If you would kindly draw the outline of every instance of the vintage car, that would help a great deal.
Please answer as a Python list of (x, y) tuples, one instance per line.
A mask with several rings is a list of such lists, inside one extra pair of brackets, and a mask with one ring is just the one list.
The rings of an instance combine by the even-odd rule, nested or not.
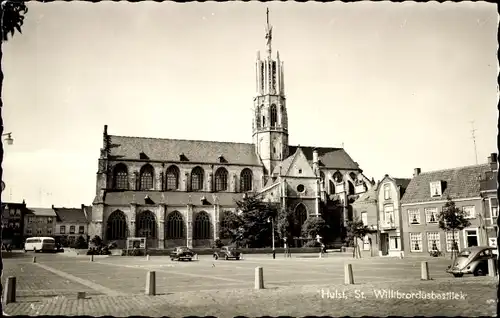
[(223, 246), (218, 252), (214, 252), (213, 257), (216, 261), (220, 258), (222, 258), (226, 260), (233, 259), (239, 260), (240, 258), (241, 252), (239, 251), (234, 247)]
[(488, 259), (497, 259), (497, 249), (493, 247), (489, 246), (475, 246), (463, 249), (457, 256), (453, 264), (448, 267), (445, 271), (457, 277), (461, 277), (465, 274), (472, 274), (475, 276), (482, 276), (488, 274)]
[(170, 254), (170, 258), (173, 262), (175, 260), (179, 261), (182, 260), (186, 260), (191, 261), (195, 254), (194, 252), (187, 247), (183, 246), (184, 247), (176, 247)]

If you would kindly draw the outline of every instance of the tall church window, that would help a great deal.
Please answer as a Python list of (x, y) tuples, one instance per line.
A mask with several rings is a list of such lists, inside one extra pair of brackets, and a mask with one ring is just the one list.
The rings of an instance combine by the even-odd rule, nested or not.
[(227, 191), (228, 187), (228, 173), (226, 169), (221, 167), (222, 168), (217, 169), (216, 173), (215, 174), (215, 191)]
[(253, 174), (251, 170), (247, 168), (243, 169), (240, 175), (240, 188), (241, 192), (245, 192), (253, 190), (252, 189), (252, 184)]
[(266, 125), (266, 123), (265, 116), (262, 116), (262, 127), (265, 127)]
[(153, 182), (154, 170), (152, 166), (148, 164), (142, 167), (140, 173), (140, 190), (153, 190)]
[(325, 175), (321, 170), (320, 175), (320, 185), (324, 190), (325, 186)]
[(165, 224), (165, 238), (168, 239), (180, 239), (184, 238), (184, 224), (182, 216), (178, 211), (174, 211), (168, 215), (167, 221)]
[(261, 66), (260, 70), (260, 74), (261, 82), (260, 80), (261, 85), (261, 89), (264, 90), (265, 82), (265, 74), (264, 63), (262, 63)]
[(125, 165), (121, 163), (116, 165), (113, 172), (114, 172), (114, 176), (113, 181), (114, 181), (113, 188), (118, 189), (128, 189), (128, 173), (126, 165)]
[(191, 174), (191, 190), (194, 191), (198, 191), (203, 189), (203, 185), (204, 177), (203, 179), (204, 171), (201, 167), (194, 167)]
[(294, 220), (295, 218), (295, 223), (292, 230), (292, 235), (295, 237), (301, 237), (302, 235), (302, 226), (305, 222), (307, 218), (307, 210), (305, 206), (301, 203), (296, 206)]
[(178, 189), (179, 181), (179, 170), (176, 166), (172, 165), (167, 169), (166, 176), (166, 190), (174, 190)]
[(116, 210), (109, 216), (106, 225), (107, 225), (106, 238), (108, 241), (113, 240), (125, 240), (128, 236), (128, 228), (126, 218), (124, 213), (120, 210)]
[(271, 123), (271, 127), (276, 127), (277, 125), (277, 108), (275, 104), (272, 104), (271, 107), (271, 119), (270, 117)]
[(145, 237), (148, 239), (155, 239), (157, 234), (157, 225), (156, 221), (155, 216), (151, 211), (145, 211), (140, 213), (137, 217), (136, 228), (136, 235), (140, 237)]
[(210, 239), (212, 235), (211, 231), (211, 227), (209, 215), (206, 212), (202, 211), (197, 214), (196, 217), (194, 224), (193, 233), (193, 238), (196, 239)]

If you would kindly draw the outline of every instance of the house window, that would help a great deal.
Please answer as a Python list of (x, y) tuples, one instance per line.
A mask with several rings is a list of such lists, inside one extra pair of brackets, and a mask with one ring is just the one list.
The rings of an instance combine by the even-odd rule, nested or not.
[(53, 218), (52, 217), (48, 217), (47, 219), (47, 223), (52, 223), (53, 222)]
[(425, 211), (426, 218), (426, 222), (429, 223), (437, 223), (437, 208), (427, 208), (423, 211)]
[(40, 228), (38, 228), (36, 232), (37, 232), (38, 235), (41, 235), (42, 233), (42, 229)]
[(458, 231), (454, 233), (450, 231), (446, 233), (446, 250), (447, 252), (451, 252), (452, 251), (453, 241), (454, 241), (456, 246), (456, 250), (460, 250), (459, 235)]
[(430, 182), (430, 187), (431, 197), (442, 196), (441, 181)]
[(27, 230), (27, 235), (32, 235), (32, 230), (33, 229), (29, 228)]
[(465, 237), (465, 241), (466, 247), (478, 246), (478, 237), (477, 230), (464, 230)]
[(48, 228), (47, 230), (47, 234), (50, 235), (52, 235), (52, 228)]
[(367, 212), (362, 212), (361, 215), (361, 221), (364, 223), (362, 224), (366, 226), (368, 225)]
[(17, 216), (21, 216), (21, 210), (20, 209), (16, 209), (15, 211), (15, 215)]
[(498, 199), (496, 198), (490, 198), (490, 209), (491, 217), (498, 217)]
[(428, 232), (427, 235), (428, 251), (433, 251), (440, 250), (440, 233), (438, 232)]
[(60, 226), (59, 230), (60, 234), (66, 234), (66, 228), (63, 224), (62, 226)]
[(79, 226), (79, 232), (78, 230), (79, 234), (84, 234), (84, 226)]
[(75, 226), (70, 226), (70, 231), (69, 229), (70, 233), (71, 234), (75, 234)]
[(368, 236), (369, 235), (365, 235), (363, 239), (363, 250), (368, 251), (370, 250), (370, 240)]
[(385, 223), (388, 224), (393, 224), (394, 222), (394, 208), (392, 204), (390, 205), (385, 205), (384, 208)]
[(34, 219), (33, 217), (28, 217), (28, 223), (33, 223)]
[(385, 184), (384, 187), (384, 199), (386, 200), (390, 200), (391, 198), (390, 184)]
[(410, 233), (411, 251), (412, 252), (422, 252), (422, 233)]
[(409, 223), (412, 224), (420, 224), (420, 214), (418, 209), (408, 209)]
[(465, 218), (470, 219), (472, 219), (476, 217), (475, 214), (475, 206), (464, 206), (462, 209), (465, 215)]
[(396, 236), (391, 236), (389, 242), (389, 248), (392, 250), (398, 250), (399, 248), (399, 243), (400, 237)]

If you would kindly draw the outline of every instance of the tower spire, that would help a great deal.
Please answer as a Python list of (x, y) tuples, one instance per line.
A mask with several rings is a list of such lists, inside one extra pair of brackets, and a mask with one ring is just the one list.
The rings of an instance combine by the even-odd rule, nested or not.
[(271, 48), (272, 36), (272, 27), (269, 22), (269, 10), (267, 7), (266, 16), (267, 23), (266, 26), (266, 35), (265, 37), (267, 41), (267, 49), (269, 57), (271, 57), (272, 47)]

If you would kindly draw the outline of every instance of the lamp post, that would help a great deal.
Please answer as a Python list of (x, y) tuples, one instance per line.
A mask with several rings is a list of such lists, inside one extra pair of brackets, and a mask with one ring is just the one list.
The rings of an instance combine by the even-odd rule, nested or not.
[(4, 137), (6, 137), (5, 140), (6, 141), (8, 145), (12, 145), (14, 140), (11, 136), (12, 133), (10, 132), (8, 133), (6, 133), (2, 134), (2, 137), (6, 136)]
[(274, 228), (274, 223), (273, 218), (269, 217), (267, 221), (269, 222), (267, 223), (271, 223), (272, 231), (272, 247), (273, 253), (275, 249), (275, 245)]

